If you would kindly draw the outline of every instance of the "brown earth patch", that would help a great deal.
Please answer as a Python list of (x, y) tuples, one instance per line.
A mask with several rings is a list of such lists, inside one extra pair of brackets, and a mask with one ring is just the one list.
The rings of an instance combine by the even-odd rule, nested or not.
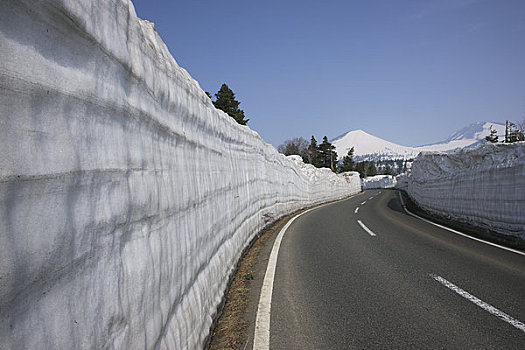
[[(248, 332), (251, 322), (253, 323), (255, 315), (247, 315), (247, 312), (249, 304), (257, 304), (260, 290), (264, 276), (267, 258), (261, 257), (261, 252), (266, 246), (268, 242), (273, 243), (276, 236), (289, 219), (302, 211), (298, 211), (279, 220), (267, 228), (263, 230), (259, 236), (253, 243), (239, 263), (238, 269), (229, 288), (223, 310), (215, 328), (209, 346), (209, 350), (228, 349), (246, 349), (249, 342)], [(264, 260), (264, 266), (257, 266), (258, 262)]]

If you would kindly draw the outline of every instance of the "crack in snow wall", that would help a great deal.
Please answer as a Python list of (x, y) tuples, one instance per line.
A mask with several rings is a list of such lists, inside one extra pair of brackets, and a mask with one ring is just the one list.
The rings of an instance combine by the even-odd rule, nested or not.
[(75, 349), (102, 348), (137, 349), (149, 348), (194, 349), (203, 346), (229, 278), (244, 247), (269, 222), (303, 207), (345, 197), (361, 190), (357, 174), (337, 176), (326, 169), (316, 169), (294, 157), (283, 157), (256, 133), (214, 108), (209, 98), (187, 72), (179, 67), (149, 21), (138, 20), (130, 0), (54, 1), (0, 1), (0, 204), (0, 304), (1, 312), (0, 335), (3, 348)]
[(509, 144), (488, 144), (472, 149), (466, 149), (451, 153), (423, 152), (417, 157), (413, 164), (410, 176), (398, 179), (399, 187), (405, 189), (410, 196), (419, 206), (438, 215), (447, 217), (481, 227), (493, 230), (500, 233), (525, 238), (525, 142)]

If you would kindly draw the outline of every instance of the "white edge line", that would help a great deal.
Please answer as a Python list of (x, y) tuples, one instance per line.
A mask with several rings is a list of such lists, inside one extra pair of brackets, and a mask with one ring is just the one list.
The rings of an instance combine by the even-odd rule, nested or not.
[(460, 288), (452, 283), (441, 277), (437, 275), (431, 274), (430, 276), (443, 285), (486, 311), (495, 316), (510, 324), (520, 330), (525, 332), (525, 324), (501, 311), (493, 306), (488, 304), (483, 301)]
[(359, 206), (358, 208), (357, 206), (354, 212), (356, 214), (357, 214), (359, 210)]
[(376, 236), (377, 235), (373, 232), (360, 221), (362, 220), (357, 220), (358, 224), (370, 235), (372, 236)]
[(269, 349), (270, 333), (270, 322), (271, 304), (273, 289), (273, 284), (278, 254), (281, 242), (285, 232), (294, 221), (299, 217), (312, 209), (310, 209), (292, 218), (280, 231), (275, 241), (271, 252), (262, 286), (261, 291), (256, 318), (255, 331), (254, 336), (253, 349), (260, 350), (264, 350)]
[(433, 222), (409, 211), (405, 206), (404, 201), (400, 192), (398, 192), (402, 205), (405, 211), (410, 215), (428, 223), (441, 228), (462, 236), (470, 239), (490, 245), (499, 248), (512, 252), (525, 256), (525, 252), (520, 251), (512, 248), (507, 247), (491, 242), (480, 239), (466, 234), (439, 224)]
[[(254, 336), (253, 347), (254, 350), (269, 350), (270, 334), (271, 303), (273, 290), (273, 285), (278, 254), (282, 239), (286, 231), (295, 220), (304, 214), (327, 205), (332, 204), (336, 202), (330, 202), (309, 209), (295, 216), (286, 223), (277, 236), (271, 251), (260, 295), (256, 317)], [(342, 199), (338, 201), (343, 201), (360, 194), (360, 193)]]

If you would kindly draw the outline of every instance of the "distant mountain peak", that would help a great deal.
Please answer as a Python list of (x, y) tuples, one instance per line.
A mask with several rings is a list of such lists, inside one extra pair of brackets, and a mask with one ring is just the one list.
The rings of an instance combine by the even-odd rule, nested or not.
[(491, 127), (496, 130), (499, 136), (504, 135), (505, 125), (499, 123), (489, 122), (477, 122), (469, 125), (451, 134), (446, 140), (432, 144), (416, 147), (411, 147), (399, 145), (382, 139), (376, 136), (372, 135), (361, 129), (356, 130), (352, 130), (333, 139), (331, 142), (336, 148), (339, 157), (343, 157), (351, 147), (354, 147), (356, 159), (382, 160), (389, 159), (406, 159), (413, 158), (422, 151), (440, 151), (445, 152), (474, 145), (484, 140), (485, 136), (489, 135)]

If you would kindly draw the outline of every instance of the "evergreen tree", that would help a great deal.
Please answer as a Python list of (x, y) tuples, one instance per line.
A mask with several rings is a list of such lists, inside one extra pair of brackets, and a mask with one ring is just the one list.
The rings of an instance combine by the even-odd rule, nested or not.
[(485, 139), (487, 141), (492, 143), (496, 143), (498, 142), (498, 138), (497, 131), (498, 130), (492, 129), (492, 125), (491, 124), (490, 131), (490, 135), (486, 136)]
[(354, 155), (354, 147), (352, 147), (348, 152), (346, 156), (343, 157), (342, 163), (339, 168), (339, 172), (343, 172), (352, 171), (354, 170), (354, 165), (355, 165), (353, 157)]
[(313, 137), (312, 135), (310, 144), (308, 148), (309, 160), (310, 164), (314, 165), (316, 167), (320, 167), (319, 162), (319, 150), (317, 144), (317, 142), (314, 136)]
[(374, 163), (370, 161), (361, 161), (356, 164), (355, 170), (359, 172), (360, 173), (360, 177), (365, 178), (363, 177), (373, 176), (377, 175), (377, 171), (376, 167)]
[(519, 129), (514, 123), (510, 122), (509, 125), (508, 138), (508, 142), (511, 143), (522, 141), (525, 141), (525, 136), (522, 130)]
[(235, 98), (235, 94), (226, 84), (222, 84), (221, 88), (219, 90), (215, 95), (216, 99), (213, 103), (216, 108), (221, 110), (225, 112), (237, 121), (240, 125), (246, 125), (249, 119), (245, 119), (244, 111), (239, 108), (240, 103)]
[(326, 136), (324, 136), (323, 141), (319, 146), (319, 167), (326, 167), (330, 169), (335, 172), (335, 166), (338, 160), (337, 157), (337, 153), (335, 152), (335, 148), (328, 140)]

